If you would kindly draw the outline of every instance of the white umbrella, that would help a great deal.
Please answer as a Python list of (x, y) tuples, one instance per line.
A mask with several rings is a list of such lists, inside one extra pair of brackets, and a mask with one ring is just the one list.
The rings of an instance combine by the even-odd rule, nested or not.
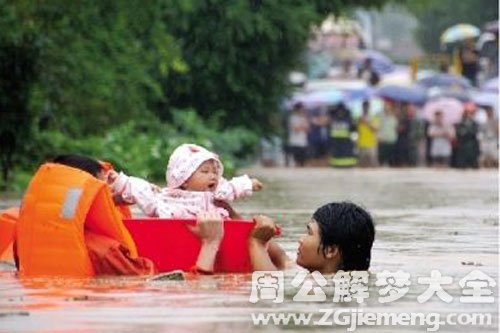
[(483, 84), (481, 88), (484, 91), (495, 93), (498, 93), (499, 85), (498, 86), (499, 81), (499, 77), (494, 78), (490, 79)]
[(499, 106), (499, 97), (498, 93), (491, 92), (485, 91), (477, 91), (475, 90), (471, 92), (471, 98), (474, 103), (478, 105), (483, 107), (488, 106), (492, 107), (496, 112), (498, 112)]
[(455, 42), (471, 38), (474, 38), (479, 36), (481, 32), (480, 29), (470, 24), (457, 24), (446, 29), (442, 34), (440, 39), (442, 44), (452, 43)]

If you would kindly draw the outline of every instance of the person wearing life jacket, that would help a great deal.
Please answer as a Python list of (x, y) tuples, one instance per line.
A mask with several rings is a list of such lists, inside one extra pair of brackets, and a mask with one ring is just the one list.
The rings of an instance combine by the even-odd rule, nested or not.
[(330, 132), (331, 150), (330, 165), (333, 167), (346, 168), (355, 166), (357, 162), (357, 159), (354, 154), (354, 145), (350, 134), (356, 130), (352, 119), (350, 110), (342, 103), (336, 107), (330, 109)]
[[(88, 157), (76, 155), (62, 155), (41, 166), (32, 179), (23, 199), (16, 228), (16, 239), (14, 248), (17, 266), (22, 276), (86, 276), (109, 275), (141, 275), (154, 274), (156, 270), (153, 263), (148, 259), (139, 257), (134, 242), (122, 221), (123, 216), (131, 215), (127, 207), (118, 208), (113, 201), (106, 179), (110, 166)], [(202, 244), (195, 270), (201, 272), (213, 270), (213, 263), (221, 238), (221, 221), (207, 215), (198, 217), (198, 224), (192, 231), (202, 240)]]
[(15, 236), (16, 223), (18, 219), (19, 215), (19, 209), (16, 207), (12, 207), (7, 209), (0, 212), (0, 261), (11, 263), (14, 259), (13, 252), (13, 243)]

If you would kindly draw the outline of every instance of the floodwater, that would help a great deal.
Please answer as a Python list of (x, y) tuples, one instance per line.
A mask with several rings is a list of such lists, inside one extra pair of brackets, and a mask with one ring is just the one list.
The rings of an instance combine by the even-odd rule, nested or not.
[[(335, 170), (329, 169), (255, 169), (245, 170), (266, 182), (265, 190), (235, 206), (245, 215), (266, 214), (276, 218), (284, 229), (279, 242), (293, 258), (298, 246), (297, 241), (315, 208), (330, 201), (350, 200), (367, 208), (375, 217), (377, 234), (372, 254), (368, 296), (361, 304), (333, 302), (332, 277), (325, 277), (329, 285), (321, 288), (326, 294), (326, 301), (299, 302), (293, 299), (302, 286), (292, 287), (293, 272), (285, 274), (284, 301), (280, 303), (260, 299), (254, 304), (249, 302), (252, 283), (251, 275), (224, 275), (193, 277), (183, 281), (149, 281), (144, 278), (115, 278), (76, 280), (54, 279), (19, 279), (10, 265), (0, 263), (0, 332), (263, 332), (285, 331), (290, 332), (315, 332), (338, 331), (348, 331), (348, 316), (363, 313), (416, 314), (425, 319), (412, 325), (389, 326), (382, 322), (374, 326), (358, 326), (355, 331), (396, 332), (416, 332), (438, 328), (438, 332), (496, 332), (498, 327), (498, 174), (496, 170), (467, 171), (422, 169)], [(382, 303), (379, 299), (382, 286), (377, 286), (377, 275), (386, 270), (392, 272), (401, 271), (410, 275), (407, 292), (398, 300)], [(260, 325), (252, 324), (252, 314), (280, 313), (312, 314), (313, 319), (307, 325), (303, 322)], [(440, 293), (420, 302), (418, 297), (425, 293), (429, 286), (419, 282), (418, 277), (429, 277), (434, 269), (453, 280), (441, 286), (450, 299)], [(471, 289), (466, 286), (482, 285), (483, 296), (478, 303), (466, 303), (460, 300)], [(329, 311), (343, 312), (335, 324), (331, 314), (320, 324), (320, 318)], [(493, 296), (494, 303), (485, 303), (484, 296)], [(457, 322), (463, 324), (475, 322), (479, 325), (452, 325)], [(3, 207), (13, 203), (9, 200), (2, 200)], [(488, 285), (488, 277), (494, 280), (493, 284)], [(446, 323), (436, 327), (438, 320)], [(464, 288), (460, 283), (470, 281)]]

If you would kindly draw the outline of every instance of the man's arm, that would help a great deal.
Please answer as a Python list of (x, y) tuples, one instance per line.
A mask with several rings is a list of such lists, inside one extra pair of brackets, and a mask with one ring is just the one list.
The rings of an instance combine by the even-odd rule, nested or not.
[(291, 266), (291, 261), (283, 249), (278, 243), (273, 240), (269, 240), (268, 246), (267, 250), (271, 260), (275, 266), (278, 270), (284, 270), (289, 267)]
[(222, 239), (224, 234), (223, 221), (218, 214), (204, 212), (197, 215), (197, 225), (189, 228), (201, 241), (201, 248), (196, 263), (196, 270), (205, 273), (212, 273), (213, 271), (215, 259)]
[(256, 271), (275, 271), (280, 270), (273, 262), (268, 252), (266, 245), (259, 240), (255, 239), (249, 239), (249, 252), (253, 270)]

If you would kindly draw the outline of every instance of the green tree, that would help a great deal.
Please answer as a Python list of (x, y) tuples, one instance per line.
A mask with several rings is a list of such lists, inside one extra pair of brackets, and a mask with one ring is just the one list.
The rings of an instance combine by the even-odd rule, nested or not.
[(0, 58), (2, 75), (0, 79), (0, 135), (2, 146), (0, 154), (4, 185), (12, 164), (26, 152), (23, 147), (30, 143), (30, 133), (39, 130), (58, 130), (73, 138), (98, 133), (132, 119), (151, 116), (150, 106), (155, 105), (165, 97), (158, 79), (172, 71), (184, 69), (176, 43), (168, 33), (161, 16), (165, 6), (165, 0), (149, 1), (147, 7), (137, 1), (81, 1), (77, 2), (57, 1), (18, 1), (0, 0)]
[(149, 1), (147, 7), (136, 1), (81, 1), (77, 2), (57, 1), (36, 2), (32, 1), (10, 1), (2, 0), (0, 4), (0, 38), (5, 41), (22, 39), (28, 33), (38, 52), (32, 53), (30, 61), (36, 64), (36, 83), (33, 87), (29, 106), (34, 112), (35, 117), (48, 118), (54, 128), (76, 136), (99, 132), (108, 127), (143, 115), (149, 110), (149, 106), (165, 98), (157, 78), (168, 75), (169, 71), (182, 69), (182, 63), (175, 42), (167, 32), (161, 16), (166, 1)]
[(360, 4), (365, 5), (379, 5), (385, 2), (376, 0), (368, 1), (325, 1), (272, 0), (260, 1), (238, 0), (207, 0), (191, 1), (187, 0), (170, 5), (165, 17), (169, 31), (179, 41), (183, 57), (190, 69), (184, 73), (174, 73), (164, 80), (164, 87), (168, 100), (164, 107), (163, 118), (169, 118), (169, 107), (192, 107), (205, 117), (219, 110), (225, 111), (221, 116), (223, 124), (230, 126), (243, 124), (259, 132), (265, 132), (272, 129), (272, 116), (276, 115), (282, 98), (288, 93), (287, 74), (294, 68), (300, 67), (300, 57), (305, 47), (310, 31), (311, 24), (319, 22), (332, 12), (337, 13), (346, 8)]
[[(287, 76), (289, 71), (297, 67), (312, 25), (319, 22), (331, 12), (337, 13), (352, 6), (380, 5), (386, 0), (264, 0), (152, 0), (145, 3), (140, 1), (90, 0), (71, 2), (60, 0), (40, 1), (18, 0), (0, 0), (0, 59), (1, 63), (0, 94), (1, 121), (0, 130), (3, 179), (8, 178), (8, 171), (14, 163), (23, 163), (27, 169), (40, 162), (27, 154), (35, 152), (43, 133), (58, 131), (63, 135), (51, 138), (84, 140), (134, 120), (158, 121), (158, 118), (174, 122), (184, 110), (194, 109), (209, 128), (216, 123), (232, 134), (223, 139), (226, 145), (240, 133), (244, 142), (250, 142), (247, 135), (237, 129), (241, 126), (260, 134), (270, 132), (282, 98), (288, 93)], [(181, 123), (177, 129), (182, 137)]]
[(35, 70), (35, 65), (31, 60), (37, 52), (29, 36), (25, 35), (16, 41), (0, 40), (0, 140), (1, 144), (0, 155), (0, 163), (2, 174), (2, 180), (0, 184), (6, 185), (9, 176), (9, 172), (15, 161), (15, 152), (19, 150), (23, 145), (23, 143), (30, 139), (30, 111), (27, 104), (29, 97), (31, 86), (36, 78), (34, 74)]

